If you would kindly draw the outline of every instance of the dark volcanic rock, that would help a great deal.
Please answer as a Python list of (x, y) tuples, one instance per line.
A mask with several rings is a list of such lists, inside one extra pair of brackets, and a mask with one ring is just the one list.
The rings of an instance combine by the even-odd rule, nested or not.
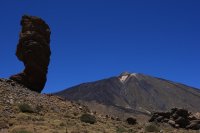
[(153, 114), (149, 121), (150, 122), (162, 122), (167, 123), (173, 127), (178, 128), (180, 128), (178, 127), (188, 129), (199, 130), (200, 128), (200, 120), (199, 120), (193, 116), (191, 116), (193, 115), (186, 110), (184, 109), (173, 108), (171, 111), (172, 112), (157, 112)]
[(186, 118), (180, 116), (179, 118), (175, 120), (175, 123), (179, 125), (181, 128), (185, 128), (189, 123), (189, 120)]
[(185, 128), (189, 129), (198, 130), (200, 129), (200, 120), (194, 120), (190, 122), (190, 124)]
[(12, 76), (11, 75), (10, 79), (14, 80), (21, 84), (22, 84), (32, 90), (37, 92), (41, 92), (43, 89), (45, 85), (46, 81), (46, 76), (48, 71), (48, 67), (50, 60), (51, 51), (50, 50), (50, 34), (51, 34), (49, 26), (41, 19), (37, 17), (23, 15), (21, 22), (22, 29), (20, 33), (20, 37), (19, 42), (17, 46), (16, 57), (17, 55), (18, 59), (24, 63), (25, 68), (23, 72)]

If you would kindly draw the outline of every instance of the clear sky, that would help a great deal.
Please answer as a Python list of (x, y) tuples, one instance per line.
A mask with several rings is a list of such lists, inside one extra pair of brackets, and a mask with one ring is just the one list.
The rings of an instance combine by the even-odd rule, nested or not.
[(43, 92), (46, 93), (54, 92), (85, 82), (93, 81), (118, 75), (124, 71), (143, 73), (179, 82), (195, 87), (200, 88), (200, 0), (0, 0), (0, 14), (1, 18), (0, 23), (0, 78), (6, 78), (23, 70), (23, 64), (16, 59), (15, 52), (21, 26), (19, 25), (22, 14), (27, 14), (41, 17), (50, 25), (52, 33), (51, 38), (51, 47), (52, 53), (47, 82)]

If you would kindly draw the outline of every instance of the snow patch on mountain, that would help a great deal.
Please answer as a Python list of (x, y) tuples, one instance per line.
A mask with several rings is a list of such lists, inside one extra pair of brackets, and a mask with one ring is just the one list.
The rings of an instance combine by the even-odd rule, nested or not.
[(122, 76), (119, 78), (122, 83), (124, 83), (127, 79), (129, 76), (130, 75), (124, 75), (126, 76)]

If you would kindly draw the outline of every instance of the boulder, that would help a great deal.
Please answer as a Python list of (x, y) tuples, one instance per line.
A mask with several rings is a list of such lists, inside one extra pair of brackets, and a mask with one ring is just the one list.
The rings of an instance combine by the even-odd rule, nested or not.
[(149, 121), (150, 122), (154, 122), (155, 120), (159, 115), (155, 113), (151, 116), (151, 117)]
[(200, 120), (194, 120), (192, 121), (191, 121), (189, 125), (186, 127), (187, 129), (200, 130)]
[(172, 113), (172, 117), (173, 119), (177, 119), (179, 116), (180, 115), (176, 114), (176, 111), (173, 115)]
[(50, 34), (51, 34), (49, 26), (42, 19), (37, 17), (24, 15), (21, 20), (21, 23), (22, 29), (20, 33), (19, 40), (17, 47), (16, 54), (19, 60), (23, 62), (25, 67), (24, 71), (18, 74), (12, 76), (9, 78), (25, 86), (30, 89), (30, 90), (35, 91), (40, 93), (43, 89), (45, 85), (47, 79), (46, 76), (48, 71), (48, 67), (50, 60), (51, 51), (50, 50)]
[(189, 124), (189, 120), (185, 118), (180, 116), (179, 118), (175, 120), (175, 123), (179, 125), (179, 127), (184, 128)]
[(169, 120), (168, 123), (170, 125), (173, 127), (175, 127), (176, 124), (175, 121), (171, 120)]
[(168, 121), (168, 120), (170, 117), (170, 112), (155, 112), (149, 121), (150, 122), (161, 122)]
[(190, 121), (195, 120), (197, 120), (197, 118), (193, 115), (192, 115), (188, 117)]
[(160, 116), (155, 119), (157, 123), (158, 122), (163, 122), (163, 121), (165, 117), (164, 116)]
[(172, 108), (171, 110), (171, 114), (173, 114), (179, 109), (177, 108)]
[(176, 114), (179, 116), (183, 116), (181, 117), (187, 118), (189, 116), (189, 112), (187, 110), (183, 109), (178, 109), (176, 112)]
[(164, 116), (162, 117), (167, 118), (169, 119), (170, 118), (170, 114), (172, 113), (169, 112), (160, 112), (156, 113), (160, 116)]

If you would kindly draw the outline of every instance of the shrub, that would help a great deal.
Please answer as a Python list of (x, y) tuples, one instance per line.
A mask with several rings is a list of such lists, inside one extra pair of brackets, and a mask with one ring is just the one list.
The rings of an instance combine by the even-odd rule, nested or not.
[(60, 126), (65, 126), (66, 125), (63, 121), (62, 123), (61, 121)]
[(130, 118), (126, 118), (128, 119), (126, 120), (129, 125), (133, 125), (137, 124), (137, 120), (135, 118), (129, 117)]
[(150, 123), (145, 127), (145, 131), (148, 132), (159, 132), (160, 130), (158, 126), (154, 123)]
[(96, 123), (96, 119), (95, 116), (88, 114), (83, 114), (80, 118), (81, 121), (87, 123), (93, 124)]
[(34, 112), (33, 108), (29, 105), (25, 103), (21, 104), (19, 106), (20, 111), (24, 113), (34, 113)]
[(123, 127), (117, 127), (116, 132), (117, 133), (123, 133), (128, 131)]

